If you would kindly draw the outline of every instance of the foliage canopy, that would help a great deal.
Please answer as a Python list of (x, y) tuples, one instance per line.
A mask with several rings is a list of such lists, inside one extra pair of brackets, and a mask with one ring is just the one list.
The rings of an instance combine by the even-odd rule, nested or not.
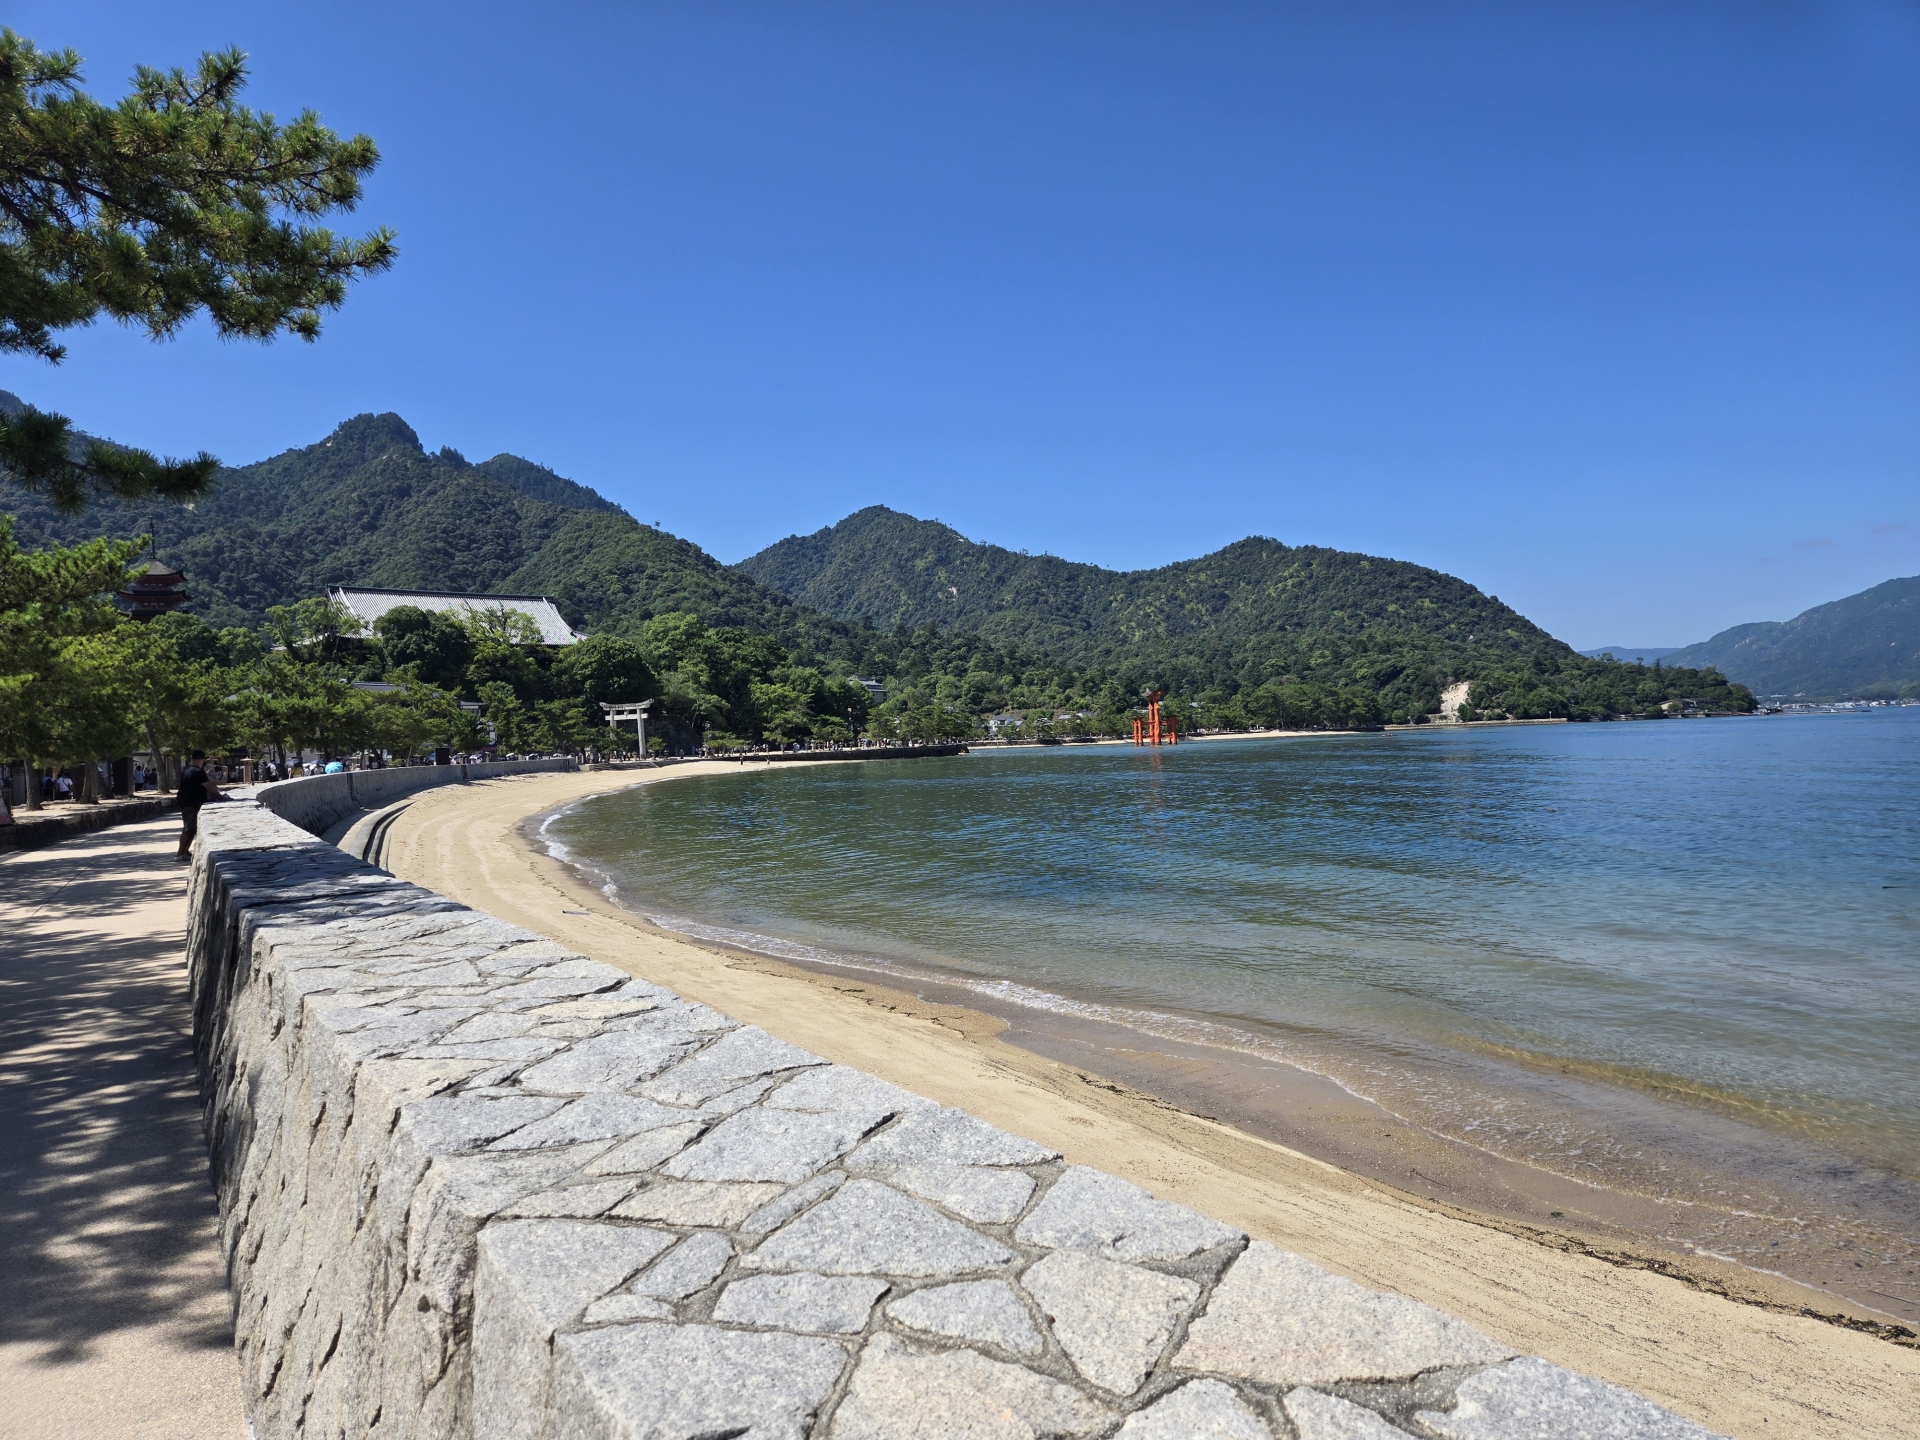
[[(358, 238), (338, 236), (314, 220), (354, 208), (379, 152), (365, 134), (342, 140), (307, 110), (288, 125), (239, 104), (247, 69), (238, 49), (203, 55), (193, 71), (138, 69), (131, 92), (116, 105), (103, 104), (81, 90), (80, 56), (70, 50), (44, 51), (9, 29), (0, 31), (0, 352), (25, 352), (57, 364), (65, 352), (56, 334), (106, 316), (164, 339), (202, 311), (224, 337), (270, 340), (285, 332), (311, 341), (320, 333), (322, 312), (342, 305), (350, 280), (390, 267), (396, 253), (393, 234), (383, 227)], [(0, 418), (0, 467), (21, 487), (45, 494), (56, 509), (73, 514), (98, 497), (188, 499), (207, 491), (219, 468), (210, 454), (177, 461), (73, 435), (65, 418), (31, 409)]]

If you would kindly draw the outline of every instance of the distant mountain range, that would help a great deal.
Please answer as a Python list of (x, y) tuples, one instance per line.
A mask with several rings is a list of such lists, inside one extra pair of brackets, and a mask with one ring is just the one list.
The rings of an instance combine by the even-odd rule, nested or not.
[(1893, 579), (1865, 591), (1809, 610), (1785, 622), (1759, 622), (1734, 626), (1705, 641), (1670, 653), (1664, 663), (1687, 667), (1712, 666), (1764, 697), (1818, 699), (1920, 697), (1920, 576)]
[[(1582, 657), (1508, 606), (1454, 576), (1401, 561), (1251, 536), (1210, 555), (1150, 570), (1123, 572), (976, 543), (939, 523), (872, 506), (812, 535), (791, 537), (732, 567), (687, 541), (638, 522), (593, 490), (507, 453), (475, 464), (449, 448), (430, 454), (398, 415), (355, 416), (319, 442), (223, 472), (215, 491), (191, 509), (157, 506), (160, 556), (186, 571), (194, 609), (214, 626), (259, 626), (268, 607), (319, 595), (327, 584), (552, 596), (578, 629), (634, 634), (649, 618), (676, 610), (773, 638), (794, 655), (887, 674), (942, 704), (993, 706), (1019, 694), (1125, 696), (1151, 684), (1214, 706), (1269, 684), (1373, 696), (1379, 715), (1409, 719), (1436, 711), (1442, 685), (1468, 679), (1482, 709), (1521, 716), (1640, 714), (1674, 694), (1740, 707), (1719, 676), (1652, 677), (1640, 669)], [(59, 517), (38, 498), (0, 484), (0, 510), (16, 516), (16, 537), (25, 545), (144, 533), (149, 508), (98, 507), (79, 517)]]

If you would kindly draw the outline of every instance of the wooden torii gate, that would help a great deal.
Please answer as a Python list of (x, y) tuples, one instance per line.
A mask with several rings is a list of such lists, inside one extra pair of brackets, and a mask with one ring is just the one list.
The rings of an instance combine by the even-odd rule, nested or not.
[(1136, 715), (1133, 720), (1134, 741), (1137, 746), (1148, 745), (1158, 746), (1162, 744), (1173, 745), (1178, 743), (1177, 730), (1170, 718), (1163, 718), (1159, 704), (1166, 696), (1164, 688), (1153, 688), (1142, 693), (1147, 706), (1147, 714), (1144, 720)]

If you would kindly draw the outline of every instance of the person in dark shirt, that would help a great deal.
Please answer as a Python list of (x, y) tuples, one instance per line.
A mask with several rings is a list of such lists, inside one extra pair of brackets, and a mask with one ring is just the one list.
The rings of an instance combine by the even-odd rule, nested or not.
[(201, 807), (209, 801), (222, 798), (217, 788), (202, 765), (205, 753), (196, 751), (192, 755), (189, 765), (182, 770), (178, 792), (178, 802), (183, 824), (176, 859), (183, 862), (189, 858), (190, 846), (197, 832), (198, 815)]

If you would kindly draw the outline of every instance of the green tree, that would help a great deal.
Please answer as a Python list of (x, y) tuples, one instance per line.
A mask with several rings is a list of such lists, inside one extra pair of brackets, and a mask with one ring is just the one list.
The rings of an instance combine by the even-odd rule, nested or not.
[(242, 627), (227, 627), (217, 631), (198, 615), (184, 609), (168, 612), (146, 623), (148, 635), (166, 642), (180, 660), (190, 663), (199, 662), (230, 669), (244, 667), (263, 658), (265, 653), (258, 635)]
[(579, 697), (588, 716), (599, 724), (602, 704), (632, 704), (659, 696), (661, 685), (641, 646), (632, 640), (610, 635), (594, 635), (565, 649), (553, 665), (556, 678)]
[(324, 754), (348, 753), (364, 745), (372, 732), (371, 698), (323, 665), (277, 655), (253, 669), (252, 684), (238, 696), (239, 729), (254, 740), (276, 746), (288, 759), (308, 749)]
[[(110, 107), (81, 90), (80, 56), (70, 50), (43, 52), (11, 30), (0, 30), (0, 351), (27, 352), (56, 364), (65, 354), (55, 334), (105, 316), (165, 339), (202, 311), (222, 337), (270, 340), (283, 333), (316, 339), (323, 311), (341, 306), (350, 280), (390, 267), (396, 253), (393, 234), (382, 227), (359, 239), (337, 236), (314, 220), (354, 209), (379, 152), (364, 134), (342, 140), (308, 110), (286, 125), (237, 103), (247, 75), (239, 50), (203, 55), (194, 71), (138, 69), (129, 95)], [(219, 463), (209, 454), (178, 462), (102, 442), (77, 443), (66, 419), (32, 410), (0, 421), (0, 465), (15, 482), (73, 514), (98, 497), (190, 499), (211, 487)]]
[(504, 751), (522, 752), (533, 747), (536, 740), (536, 717), (532, 706), (521, 698), (511, 685), (497, 680), (480, 683), (477, 688), (487, 723), (492, 729), (495, 743)]
[(147, 647), (147, 664), (129, 676), (137, 690), (132, 698), (145, 735), (157, 745), (180, 757), (197, 751), (224, 753), (243, 741), (242, 710), (237, 692), (251, 682), (253, 667), (226, 667), (210, 661), (183, 661), (158, 636), (140, 636)]
[[(80, 671), (93, 663), (93, 653), (73, 648), (75, 642), (102, 636), (124, 623), (108, 597), (126, 581), (129, 563), (140, 547), (138, 542), (91, 541), (75, 547), (52, 546), (40, 551), (22, 551), (14, 541), (11, 518), (0, 515), (0, 753), (26, 761), (46, 760), (70, 748), (62, 726), (73, 727), (75, 707), (86, 700)], [(39, 806), (38, 788), (29, 787), (29, 807)]]
[(370, 710), (369, 744), (400, 756), (411, 756), (441, 745), (466, 752), (484, 744), (484, 729), (475, 715), (463, 709), (456, 695), (422, 680), (411, 667), (388, 673), (385, 680), (400, 687), (398, 691), (373, 694)]
[(445, 689), (458, 690), (466, 683), (466, 673), (473, 660), (473, 640), (467, 629), (446, 614), (403, 605), (388, 610), (374, 622), (373, 629), (381, 644), (388, 667), (413, 667), (420, 679)]
[(361, 634), (365, 628), (357, 616), (331, 600), (310, 597), (292, 605), (270, 607), (267, 612), (269, 627), (277, 643), (290, 659), (306, 663), (340, 660), (344, 654), (346, 641)]
[(809, 695), (797, 685), (773, 681), (749, 683), (755, 727), (770, 743), (783, 745), (812, 736), (813, 724)]
[(130, 754), (138, 743), (140, 722), (151, 713), (144, 701), (159, 681), (154, 656), (124, 624), (100, 632), (63, 638), (54, 648), (48, 668), (37, 683), (34, 701), (41, 714), (37, 760), (79, 770), (81, 783), (77, 798), (90, 803), (99, 799), (96, 759)]
[(605, 729), (604, 725), (591, 720), (578, 700), (569, 697), (542, 702), (536, 705), (531, 728), (533, 747), (539, 750), (578, 753), (597, 743)]

